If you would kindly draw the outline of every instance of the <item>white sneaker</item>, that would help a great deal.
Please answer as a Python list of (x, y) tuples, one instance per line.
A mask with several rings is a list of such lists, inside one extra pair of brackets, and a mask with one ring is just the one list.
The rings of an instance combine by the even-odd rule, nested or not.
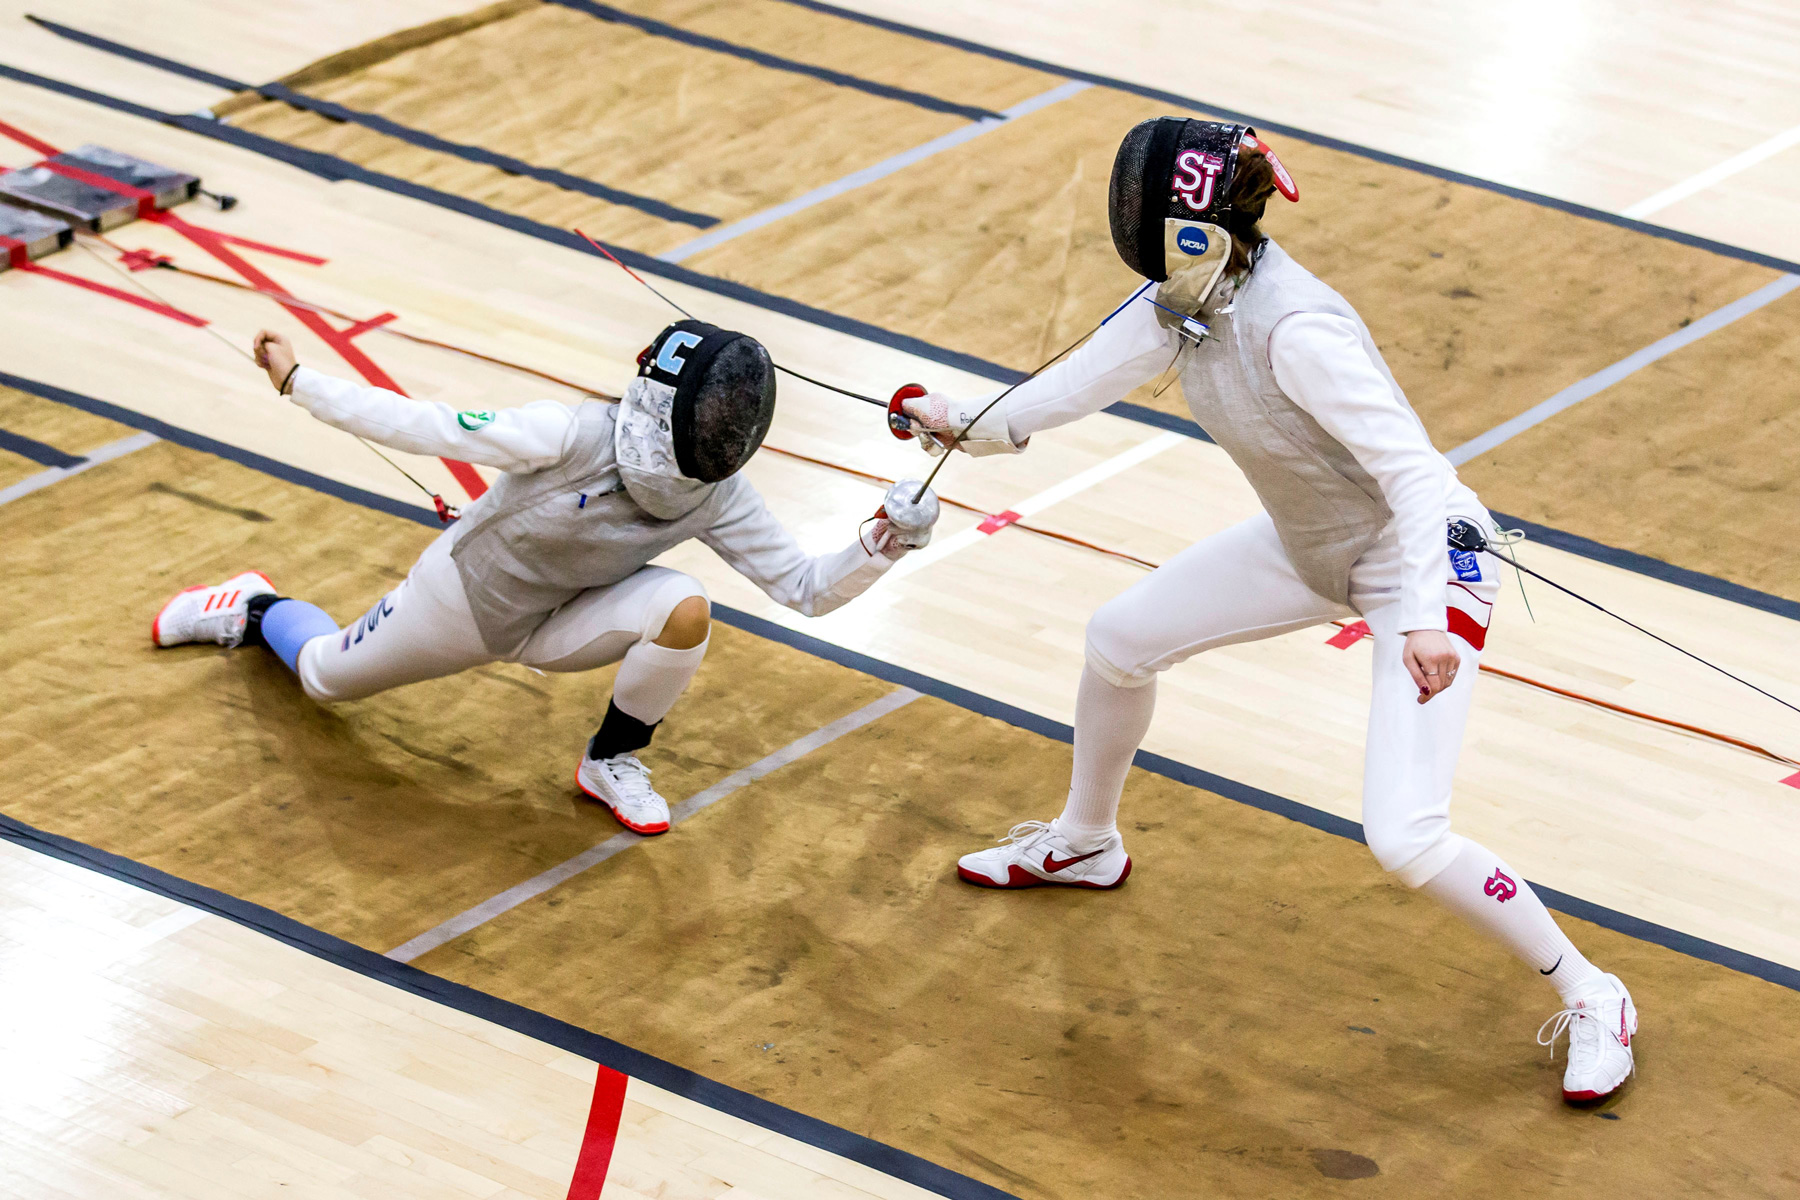
[(197, 585), (179, 592), (165, 604), (153, 621), (152, 638), (157, 647), (166, 647), (197, 642), (211, 642), (233, 648), (242, 642), (248, 613), (248, 601), (255, 596), (276, 594), (276, 589), (261, 571), (250, 571), (234, 576), (218, 586)]
[(957, 873), (962, 880), (983, 887), (1013, 889), (1052, 884), (1102, 889), (1114, 888), (1123, 883), (1131, 871), (1131, 862), (1116, 831), (1097, 850), (1079, 851), (1047, 822), (1027, 821), (1014, 826), (998, 846), (961, 857)]
[(618, 821), (628, 829), (641, 835), (662, 834), (670, 828), (670, 815), (667, 801), (650, 786), (650, 771), (633, 755), (624, 754), (601, 760), (592, 759), (583, 754), (575, 780), (582, 792), (606, 805)]
[[(1552, 1056), (1556, 1040), (1566, 1029), (1570, 1039), (1563, 1085), (1563, 1099), (1574, 1103), (1600, 1100), (1616, 1091), (1635, 1072), (1631, 1043), (1638, 1030), (1637, 1012), (1629, 993), (1617, 977), (1608, 973), (1577, 996), (1572, 1004), (1545, 1022), (1538, 1032), (1538, 1044), (1551, 1047)], [(1546, 1041), (1545, 1029), (1551, 1030)]]

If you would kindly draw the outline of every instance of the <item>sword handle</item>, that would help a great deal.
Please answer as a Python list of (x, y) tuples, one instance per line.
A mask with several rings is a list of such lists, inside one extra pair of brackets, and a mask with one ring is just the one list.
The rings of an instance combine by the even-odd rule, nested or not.
[(902, 405), (905, 400), (924, 396), (928, 394), (928, 389), (919, 383), (909, 383), (901, 387), (894, 392), (887, 409), (887, 420), (890, 431), (898, 440), (911, 440), (916, 436), (911, 432), (909, 420), (904, 413)]

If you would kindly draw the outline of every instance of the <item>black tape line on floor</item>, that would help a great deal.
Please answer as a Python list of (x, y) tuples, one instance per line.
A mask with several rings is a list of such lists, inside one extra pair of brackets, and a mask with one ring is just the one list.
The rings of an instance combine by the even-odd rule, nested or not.
[(87, 461), (84, 457), (67, 453), (45, 443), (0, 429), (0, 449), (19, 455), (48, 468), (70, 468)]
[(721, 218), (683, 208), (553, 168), (542, 167), (475, 145), (451, 141), (379, 115), (308, 96), (279, 83), (256, 85), (226, 77), (28, 14), (27, 19), (57, 35), (95, 49), (228, 90), (249, 91), (340, 122), (353, 123), (413, 145), (590, 196), (662, 219), (703, 229), (718, 225)]
[(738, 58), (769, 69), (799, 74), (882, 98), (902, 102), (932, 111), (964, 117), (973, 121), (1000, 118), (1002, 114), (975, 106), (958, 103), (927, 94), (877, 82), (836, 70), (787, 58), (688, 30), (587, 0), (545, 0), (550, 3), (611, 23), (630, 26), (648, 34)]
[(817, 0), (780, 0), (797, 7), (968, 52), (983, 57), (1135, 95), (1253, 126), (1260, 132), (1270, 132), (1444, 180), (1492, 192), (1537, 205), (1789, 273), (1800, 273), (1800, 263), (1627, 217), (1615, 213), (1456, 171), (1335, 137), (1270, 120), (1198, 99), (1114, 77), (1063, 66), (959, 37), (851, 10)]
[[(499, 210), (467, 198), (377, 172), (325, 153), (307, 150), (205, 118), (167, 113), (76, 85), (0, 64), (0, 76), (228, 143), (289, 165), (329, 181), (352, 180), (605, 260), (575, 233)], [(728, 280), (704, 274), (622, 246), (612, 246), (619, 259), (635, 269), (969, 373), (1009, 385), (1021, 382), (1028, 373)], [(1534, 523), (1508, 517), (1540, 541), (1582, 556), (1784, 617), (1800, 620), (1799, 602)], [(1194, 421), (1122, 401), (1104, 410), (1125, 418), (1208, 442), (1212, 440)]]
[(911, 1154), (723, 1084), (567, 1022), (395, 961), (271, 910), (132, 860), (0, 814), (0, 839), (118, 879), (249, 928), (336, 965), (572, 1053), (701, 1104), (871, 1168), (953, 1200), (1018, 1200), (1012, 1195)]
[(435, 528), (440, 524), (434, 512), (412, 504), (348, 485), (170, 424), (135, 411), (42, 382), (0, 371), (1, 385), (151, 433), (165, 441), (232, 461), (264, 474), (377, 511)]
[[(790, 629), (769, 620), (714, 603), (714, 618), (747, 632), (1065, 744), (1073, 743), (1072, 727), (987, 696)], [(0, 383), (151, 431), (168, 440), (342, 499), (429, 526), (438, 524), (429, 511), (329, 480), (231, 445), (186, 432), (108, 403), (62, 389), (0, 372)], [(1549, 907), (1620, 933), (1800, 991), (1800, 970), (1602, 906), (1528, 880)], [(1133, 763), (1141, 769), (1358, 843), (1365, 842), (1361, 824), (1161, 755), (1139, 750)]]

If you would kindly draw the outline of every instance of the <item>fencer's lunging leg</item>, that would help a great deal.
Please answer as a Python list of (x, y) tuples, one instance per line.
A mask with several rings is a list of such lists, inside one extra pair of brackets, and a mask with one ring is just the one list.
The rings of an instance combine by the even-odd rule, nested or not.
[(1123, 882), (1132, 866), (1115, 825), (1120, 796), (1137, 748), (1150, 727), (1158, 673), (1207, 649), (1260, 639), (1317, 623), (1345, 610), (1310, 591), (1299, 579), (1266, 513), (1192, 545), (1096, 611), (1088, 623), (1084, 668), (1076, 705), (1074, 768), (1065, 809), (1054, 822), (1025, 821), (1014, 827), (999, 846), (961, 857), (958, 877), (981, 886), (1008, 888), (1056, 884), (1110, 888)]
[(592, 589), (560, 608), (530, 637), (518, 661), (548, 671), (583, 671), (617, 662), (621, 663), (605, 718), (587, 746), (577, 767), (577, 785), (589, 796), (606, 804), (622, 825), (640, 834), (659, 834), (669, 829), (669, 805), (649, 784), (650, 773), (635, 753), (649, 745), (657, 726), (686, 689), (704, 657), (710, 639), (710, 611), (704, 588), (697, 580), (671, 569), (649, 566), (608, 587)]
[(603, 760), (648, 746), (655, 729), (687, 688), (703, 659), (710, 640), (710, 609), (705, 596), (688, 595), (670, 613), (653, 640), (636, 642), (626, 653), (620, 666), (606, 718), (590, 743), (588, 757)]
[(1063, 813), (1051, 824), (1073, 847), (1086, 851), (1100, 845), (1116, 832), (1116, 818), (1125, 781), (1137, 749), (1148, 731), (1155, 708), (1156, 677), (1135, 686), (1115, 686), (1089, 666), (1084, 668), (1078, 689), (1074, 738), (1074, 762), (1069, 795)]

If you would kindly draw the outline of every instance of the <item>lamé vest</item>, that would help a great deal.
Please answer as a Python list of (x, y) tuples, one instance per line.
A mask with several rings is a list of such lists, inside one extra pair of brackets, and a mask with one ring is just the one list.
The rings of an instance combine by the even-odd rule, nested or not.
[(614, 451), (615, 404), (589, 400), (575, 409), (575, 424), (566, 453), (557, 464), (532, 473), (505, 473), (483, 496), (464, 509), (451, 552), (483, 642), (495, 655), (514, 656), (547, 616), (585, 590), (617, 583), (648, 564), (653, 558), (712, 527), (737, 490), (750, 485), (739, 475), (712, 486), (696, 507), (675, 520), (660, 520), (641, 509), (623, 488)]
[(1234, 292), (1226, 288), (1202, 316), (1212, 334), (1184, 352), (1180, 375), (1183, 391), (1195, 420), (1240, 468), (1272, 518), (1282, 544), (1303, 582), (1317, 594), (1339, 603), (1348, 603), (1350, 567), (1377, 539), (1393, 515), (1375, 481), (1348, 450), (1280, 390), (1269, 357), (1269, 337), (1283, 317), (1300, 312), (1330, 313), (1353, 322), (1366, 352), (1392, 388), (1395, 399), (1409, 414), (1413, 412), (1359, 316), (1341, 296), (1298, 264), (1271, 240), (1266, 243), (1247, 279)]

